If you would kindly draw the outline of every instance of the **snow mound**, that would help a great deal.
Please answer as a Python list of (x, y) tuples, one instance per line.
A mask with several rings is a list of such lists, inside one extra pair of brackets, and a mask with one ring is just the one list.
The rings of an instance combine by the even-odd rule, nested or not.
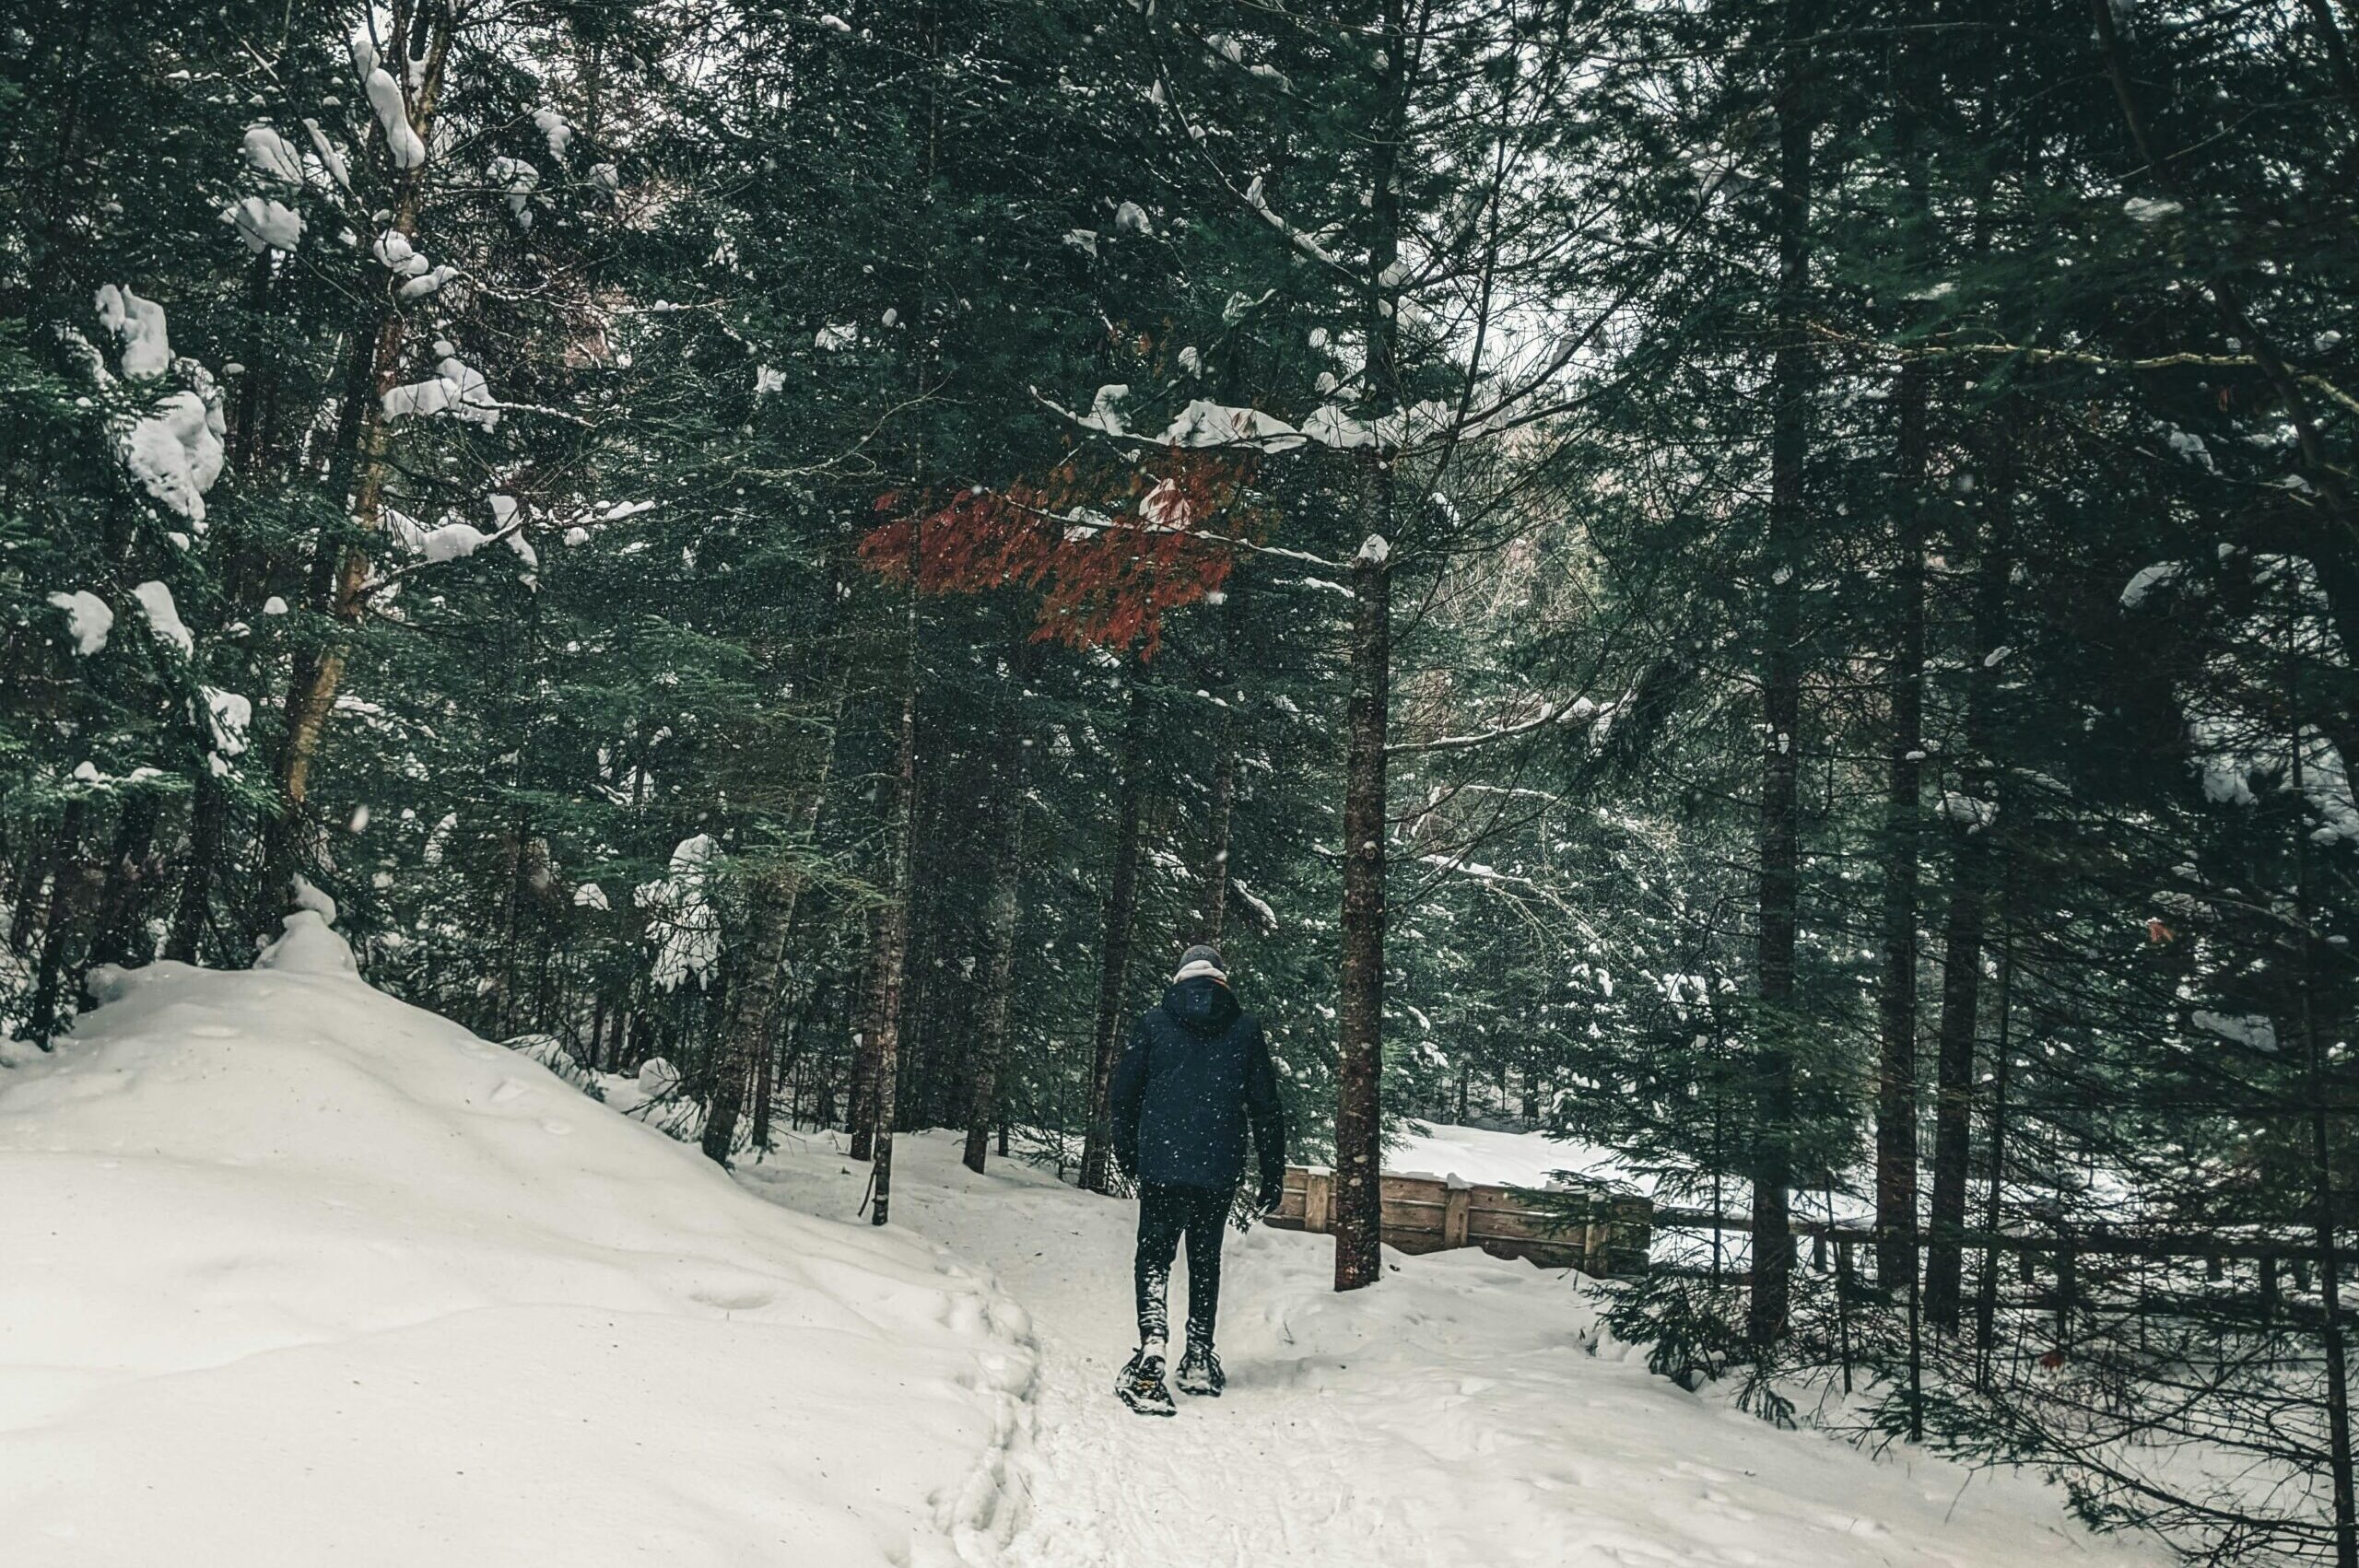
[(99, 1006), (55, 1053), (0, 1055), (0, 1562), (89, 1568), (164, 1562), (304, 1565), (946, 1563), (979, 1474), (995, 1470), (1031, 1367), (1022, 1318), (995, 1291), (907, 1235), (784, 1212), (746, 1194), (693, 1151), (595, 1105), (536, 1063), (366, 987), (315, 902), (296, 911), (258, 970), (230, 975), (169, 964), (94, 975)]

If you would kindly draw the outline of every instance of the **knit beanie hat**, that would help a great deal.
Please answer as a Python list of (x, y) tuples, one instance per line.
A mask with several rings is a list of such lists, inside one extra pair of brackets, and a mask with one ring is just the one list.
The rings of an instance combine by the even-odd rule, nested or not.
[(1200, 977), (1206, 977), (1226, 983), (1226, 966), (1221, 954), (1215, 947), (1206, 944), (1196, 944), (1189, 947), (1181, 954), (1179, 966), (1173, 977), (1174, 983)]

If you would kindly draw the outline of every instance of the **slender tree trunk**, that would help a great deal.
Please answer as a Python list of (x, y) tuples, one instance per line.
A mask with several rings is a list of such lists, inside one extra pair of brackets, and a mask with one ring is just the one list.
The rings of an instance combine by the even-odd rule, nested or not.
[(916, 578), (912, 573), (894, 822), (889, 859), (892, 886), (878, 926), (880, 941), (875, 1015), (875, 1135), (873, 1152), (873, 1223), (881, 1226), (889, 1223), (891, 1172), (898, 1099), (898, 1055), (903, 987), (913, 887), (911, 845), (916, 783), (917, 621)]
[[(1380, 535), (1371, 535), (1354, 563), (1355, 621), (1352, 648), (1344, 825), (1344, 889), (1334, 1209), (1335, 1290), (1347, 1291), (1376, 1283), (1381, 1275), (1380, 1184), (1382, 1131), (1381, 1040), (1387, 909), (1384, 888), (1387, 801), (1385, 755), (1389, 690), (1390, 636), (1388, 546)], [(1372, 475), (1373, 482), (1389, 484), (1389, 476)]]
[(885, 948), (885, 910), (881, 905), (870, 915), (868, 950), (863, 961), (859, 995), (860, 1029), (856, 1032), (846, 1111), (851, 1159), (871, 1161), (874, 1152), (877, 1075), (878, 1013), (882, 1004), (882, 965)]
[[(350, 492), (352, 526), (365, 536), (381, 532), (390, 439), (381, 400), (395, 381), (407, 323), (387, 292), (374, 297), (369, 317), (356, 331), (346, 373), (334, 459), (330, 465), (328, 489), (338, 504)], [(284, 896), (296, 868), (296, 844), (307, 809), (310, 778), (345, 671), (348, 649), (338, 642), (298, 659), (286, 702), (286, 734), (277, 761), (278, 813), (264, 825), (264, 900)], [(428, 29), (417, 57), (423, 64), (413, 88), (405, 67), (393, 71), (407, 95), (409, 118), (417, 135), (430, 146), (456, 10), (444, 6), (397, 9), (386, 55), (405, 66), (414, 27)], [(337, 533), (323, 538), (314, 571), (312, 600), (345, 626), (356, 625), (366, 612), (369, 550)], [(424, 168), (403, 170), (394, 176), (389, 227), (409, 240), (417, 239)]]
[(1099, 987), (1094, 1025), (1091, 1086), (1086, 1129), (1079, 1176), (1084, 1189), (1102, 1193), (1112, 1190), (1110, 1081), (1121, 1042), (1121, 1013), (1126, 988), (1136, 913), (1136, 868), (1142, 834), (1142, 782), (1140, 758), (1143, 699), (1140, 673), (1133, 668), (1128, 685), (1119, 768), (1116, 824), (1101, 929)]
[[(2000, 1256), (1996, 1245), (2001, 1221), (2009, 1108), (2012, 989), (2013, 976), (2013, 944), (2008, 918), (2002, 913), (1999, 984), (1990, 1101), (1986, 1118), (1987, 1179), (1982, 1224), (1989, 1239), (1982, 1251), (1977, 1289), (1975, 1348), (1978, 1388), (1989, 1391), (1994, 1350)], [(2013, 899), (2001, 895), (2001, 911), (2012, 907)], [(2002, 874), (2002, 887), (2013, 879)]]
[[(1366, 1288), (1381, 1279), (1380, 1181), (1382, 1143), (1381, 1045), (1387, 919), (1385, 841), (1389, 816), (1385, 758), (1390, 699), (1390, 574), (1394, 529), (1395, 455), (1379, 447), (1365, 452), (1360, 468), (1361, 523), (1367, 531), (1353, 565), (1354, 621), (1350, 645), (1342, 859), (1341, 963), (1338, 1010), (1334, 1287), (1339, 1292)], [(1368, 254), (1361, 298), (1368, 392), (1381, 416), (1403, 403), (1398, 341), (1402, 161), (1405, 154), (1412, 41), (1403, 0), (1383, 0), (1380, 117), (1370, 143), (1365, 201), (1370, 216)]]
[(100, 915), (88, 957), (90, 964), (142, 964), (148, 958), (146, 914), (147, 889), (156, 877), (152, 840), (160, 817), (161, 801), (153, 791), (142, 790), (131, 796), (123, 806), (108, 867)]
[(75, 885), (79, 874), (79, 843), (86, 809), (84, 800), (71, 800), (64, 810), (50, 860), (53, 870), (35, 973), (35, 983), (28, 1015), (28, 1036), (45, 1049), (60, 1028), (58, 1016), (67, 946), (75, 925)]
[(1210, 684), (1215, 697), (1214, 722), (1215, 771), (1210, 784), (1203, 863), (1200, 866), (1196, 942), (1217, 945), (1224, 932), (1230, 863), (1231, 824), (1236, 789), (1238, 753), (1235, 717), (1231, 708), (1231, 665), (1239, 609), (1234, 575), (1219, 606), (1218, 645)]
[[(2320, 1328), (2337, 1568), (2359, 1568), (2359, 1488), (2355, 1488), (2347, 1341), (2341, 1302), (2337, 1199), (2325, 1036), (2317, 1016), (2315, 934), (2322, 926), (2314, 914), (2317, 895), (2307, 822), (2298, 813), (2294, 819), (2294, 918), (2287, 926), (2293, 953), (2296, 1018), (2304, 1049), (2304, 1086), (2311, 1159), (2310, 1207), (2320, 1295)], [(2305, 799), (2308, 782), (2303, 737), (2297, 725), (2290, 747), (2290, 785), (2294, 799)], [(2299, 662), (2288, 664), (2287, 713), (2303, 713)]]
[(754, 1080), (750, 1133), (750, 1141), (757, 1156), (769, 1153), (771, 1147), (771, 1126), (780, 1046), (779, 1042), (769, 1040), (758, 1052)]
[[(1989, 876), (1990, 827), (1972, 819), (1970, 806), (1950, 812), (1951, 876), (1943, 941), (1943, 973), (1935, 1101), (1935, 1146), (1924, 1287), (1926, 1318), (1938, 1331), (1954, 1335), (1960, 1325), (1963, 1241), (1966, 1208), (1978, 1006)], [(1989, 661), (2004, 640), (2007, 585), (2012, 569), (2011, 482), (1991, 475), (1989, 509), (1978, 575), (1968, 677), (1964, 784), (1968, 800), (1998, 804), (1998, 771), (1991, 755), (1996, 673)]]
[[(1918, 1277), (1917, 1234), (1919, 1227), (1918, 948), (1923, 674), (1926, 636), (1925, 567), (1930, 369), (1923, 360), (1906, 360), (1897, 378), (1892, 626), (1880, 966), (1878, 977), (1879, 1039), (1875, 1168), (1877, 1283), (1887, 1293), (1915, 1288)], [(1917, 91), (1920, 77), (1911, 42), (1896, 87), (1895, 124), (1902, 142), (1913, 223), (1928, 222), (1924, 171), (1916, 146)], [(1924, 249), (1920, 231), (1907, 237), (1911, 250)]]
[(1792, 0), (1787, 8), (1779, 109), (1779, 176), (1776, 197), (1778, 246), (1778, 343), (1771, 368), (1770, 517), (1771, 574), (1766, 610), (1757, 954), (1760, 996), (1755, 1028), (1752, 1227), (1753, 1265), (1747, 1322), (1748, 1340), (1763, 1351), (1786, 1334), (1790, 1311), (1792, 1251), (1790, 1223), (1794, 1115), (1795, 961), (1799, 921), (1799, 774), (1802, 673), (1801, 589), (1806, 563), (1805, 469), (1809, 438), (1810, 356), (1807, 336), (1813, 119), (1807, 111), (1803, 60), (1817, 12), (1813, 0)]
[(742, 971), (731, 994), (728, 1019), (715, 1056), (712, 1098), (700, 1141), (701, 1152), (716, 1162), (727, 1165), (748, 1082), (757, 1060), (766, 1054), (764, 1043), (783, 971), (785, 951), (801, 879), (792, 869), (777, 868), (757, 878), (753, 891), (751, 933)]
[(1025, 813), (1022, 752), (1016, 738), (1011, 736), (1002, 765), (1001, 808), (993, 813), (990, 906), (987, 914), (982, 967), (983, 992), (970, 1054), (966, 1112), (968, 1129), (963, 1156), (967, 1167), (979, 1174), (984, 1172), (990, 1136), (996, 1118), (997, 1084), (1004, 1052), (1019, 917)]
[[(757, 1146), (767, 1136), (769, 1019), (782, 981), (784, 955), (803, 879), (799, 871), (790, 866), (775, 867), (757, 878), (752, 890), (751, 933), (744, 971), (731, 997), (728, 1021), (717, 1050), (712, 1098), (700, 1143), (705, 1155), (726, 1165), (749, 1080), (760, 1080), (756, 1100)], [(816, 775), (795, 803), (790, 819), (797, 840), (808, 839), (824, 804), (835, 751), (832, 716), (840, 714), (840, 697), (831, 716), (830, 731), (816, 764)]]
[[(1899, 602), (1891, 681), (1881, 963), (1878, 980), (1879, 1047), (1876, 1142), (1877, 1281), (1887, 1293), (1909, 1288), (1916, 1281), (1918, 1214), (1918, 950), (1922, 686), (1925, 632), (1923, 561), (1924, 539), (1914, 495), (1903, 495), (1894, 587)], [(1915, 473), (1923, 477), (1921, 373), (1917, 396)], [(1903, 387), (1904, 433), (1907, 429), (1909, 389)], [(1904, 474), (1912, 466), (1904, 454)]]

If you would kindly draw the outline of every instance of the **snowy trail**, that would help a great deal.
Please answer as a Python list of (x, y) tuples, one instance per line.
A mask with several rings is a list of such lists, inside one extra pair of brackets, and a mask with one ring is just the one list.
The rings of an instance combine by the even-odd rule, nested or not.
[[(998, 1162), (980, 1178), (958, 1167), (954, 1140), (928, 1135), (901, 1141), (895, 1165), (896, 1220), (989, 1271), (1028, 1312), (1039, 1358), (1029, 1432), (990, 1466), (1010, 1494), (994, 1518), (999, 1533), (960, 1543), (975, 1568), (2019, 1568), (2023, 1563), (2160, 1564), (2165, 1555), (2141, 1542), (2092, 1537), (2065, 1518), (2059, 1495), (2020, 1477), (1977, 1474), (1921, 1455), (1874, 1460), (1816, 1432), (1778, 1433), (1719, 1400), (1683, 1394), (1609, 1342), (1594, 1353), (1593, 1315), (1568, 1279), (1470, 1253), (1400, 1259), (1379, 1288), (1339, 1298), (1327, 1289), (1332, 1254), (1325, 1240), (1263, 1230), (1230, 1239), (1221, 1327), (1227, 1397), (1181, 1400), (1176, 1419), (1148, 1421), (1123, 1410), (1109, 1390), (1132, 1341), (1129, 1265), (1134, 1208), (1078, 1193), (1017, 1163)], [(747, 1187), (789, 1206), (840, 1219), (857, 1207), (866, 1174), (822, 1135), (739, 1174)]]

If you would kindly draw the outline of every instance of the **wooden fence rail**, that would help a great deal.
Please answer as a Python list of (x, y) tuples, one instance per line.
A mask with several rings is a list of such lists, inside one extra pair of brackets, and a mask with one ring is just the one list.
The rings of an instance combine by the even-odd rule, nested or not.
[[(1383, 1243), (1412, 1255), (1473, 1246), (1495, 1257), (1524, 1258), (1539, 1266), (1574, 1268), (1600, 1278), (1644, 1271), (1650, 1246), (1649, 1200), (1584, 1188), (1545, 1191), (1425, 1176), (1387, 1174), (1380, 1177), (1381, 1232)], [(1286, 1171), (1282, 1202), (1267, 1222), (1278, 1228), (1325, 1234), (1332, 1230), (1334, 1175), (1325, 1168), (1295, 1166)]]
[[(2236, 1235), (2194, 1235), (2129, 1232), (2094, 1226), (2070, 1226), (2049, 1235), (2025, 1235), (1966, 1228), (1955, 1233), (1960, 1245), (1967, 1250), (1989, 1250), (2009, 1254), (2076, 1254), (2150, 1258), (2310, 1260), (2319, 1252), (2317, 1240)], [(1657, 1229), (1751, 1231), (1748, 1216), (1657, 1207), (1652, 1211), (1652, 1223)], [(1790, 1231), (1798, 1237), (1823, 1238), (1843, 1245), (1872, 1246), (1882, 1235), (1875, 1227), (1795, 1218)], [(1931, 1233), (1920, 1229), (1901, 1238), (1909, 1246), (1923, 1247), (1931, 1238)]]

